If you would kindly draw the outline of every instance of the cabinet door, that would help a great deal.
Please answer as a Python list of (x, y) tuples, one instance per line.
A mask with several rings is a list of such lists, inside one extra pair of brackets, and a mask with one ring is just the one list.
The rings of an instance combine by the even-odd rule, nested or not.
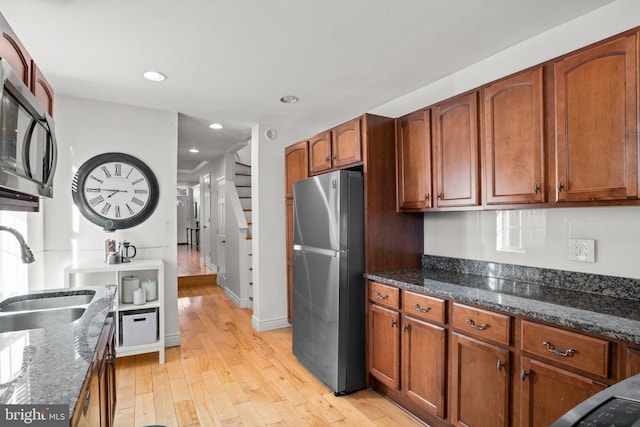
[(397, 210), (408, 209), (423, 209), (431, 207), (431, 141), (430, 118), (429, 110), (423, 110), (408, 115), (396, 121), (396, 151), (397, 189)]
[(15, 35), (4, 18), (0, 17), (0, 29), (2, 32), (0, 39), (0, 57), (6, 60), (14, 71), (21, 79), (28, 88), (31, 76), (30, 73), (31, 58), (22, 44)]
[(505, 79), (484, 88), (483, 112), (484, 116), (484, 138), (485, 204), (545, 202), (545, 188), (543, 124), (543, 90), (542, 67), (531, 70)]
[(638, 194), (637, 109), (637, 76), (636, 35), (620, 38), (568, 57), (555, 63), (556, 111), (556, 201), (614, 200), (619, 199), (636, 198)]
[(479, 204), (479, 195), (478, 176), (479, 170), (478, 139), (477, 96), (476, 91), (456, 97), (439, 104), (433, 108), (433, 119), (434, 133), (433, 138), (435, 149), (435, 179), (436, 207), (451, 207), (474, 206)]
[(332, 167), (339, 168), (354, 164), (360, 163), (362, 159), (361, 128), (361, 120), (357, 118), (332, 129)]
[(45, 109), (49, 115), (53, 115), (53, 110), (54, 94), (53, 89), (33, 60), (31, 62), (31, 83), (30, 85), (31, 91), (39, 102)]
[(403, 315), (402, 324), (402, 391), (410, 398), (424, 409), (440, 418), (444, 418), (446, 388), (445, 384), (446, 374), (446, 332), (443, 328)]
[(331, 131), (326, 131), (314, 137), (309, 140), (309, 174), (318, 174), (329, 170), (332, 168), (331, 153)]
[(522, 357), (522, 371), (520, 375), (521, 385), (520, 397), (521, 401), (521, 427), (547, 427), (569, 410), (589, 397), (604, 389), (602, 385), (596, 384), (590, 379), (528, 358)]
[(400, 361), (400, 317), (398, 312), (384, 308), (375, 304), (369, 304), (369, 365), (370, 373), (380, 381), (388, 386), (400, 390), (400, 385), (399, 367)]
[(293, 184), (294, 182), (308, 177), (308, 164), (309, 160), (306, 140), (285, 148), (285, 198), (293, 198)]
[(505, 349), (455, 333), (452, 339), (452, 397), (451, 422), (457, 426), (482, 427), (508, 426), (510, 362), (510, 351)]
[(637, 374), (640, 374), (640, 349), (634, 348), (627, 348), (626, 353), (626, 377), (630, 377)]

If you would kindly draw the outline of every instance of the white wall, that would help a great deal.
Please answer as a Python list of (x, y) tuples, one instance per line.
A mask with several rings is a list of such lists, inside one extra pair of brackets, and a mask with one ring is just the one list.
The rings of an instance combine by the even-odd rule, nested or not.
[[(44, 248), (46, 288), (63, 287), (63, 268), (72, 261), (103, 261), (103, 243), (106, 237), (121, 241), (126, 239), (137, 247), (137, 258), (161, 258), (165, 264), (165, 298), (166, 308), (165, 327), (168, 345), (179, 345), (179, 336), (177, 314), (176, 188), (177, 172), (177, 114), (168, 112), (70, 97), (56, 97), (56, 110), (55, 115), (59, 152), (58, 165), (54, 183), (55, 198), (44, 201)], [(151, 168), (159, 182), (160, 196), (158, 205), (152, 216), (145, 222), (133, 228), (107, 233), (80, 215), (72, 202), (71, 185), (73, 175), (79, 166), (94, 155), (110, 151), (127, 153), (139, 158)]]

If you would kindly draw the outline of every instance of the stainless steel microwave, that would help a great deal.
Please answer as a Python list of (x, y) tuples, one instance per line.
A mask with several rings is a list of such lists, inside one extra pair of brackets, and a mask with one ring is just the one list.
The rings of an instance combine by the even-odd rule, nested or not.
[(50, 198), (53, 194), (52, 184), (57, 160), (57, 149), (54, 131), (54, 123), (52, 118), (10, 66), (4, 59), (0, 59), (0, 81), (2, 85), (0, 99), (0, 187), (26, 194)]

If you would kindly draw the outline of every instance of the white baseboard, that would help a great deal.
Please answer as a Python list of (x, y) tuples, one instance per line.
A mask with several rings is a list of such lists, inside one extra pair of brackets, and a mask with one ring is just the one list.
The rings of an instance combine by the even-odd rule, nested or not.
[(171, 347), (180, 346), (181, 342), (181, 337), (179, 331), (178, 333), (167, 335), (165, 335), (165, 348), (167, 347)]
[(290, 327), (291, 327), (286, 317), (264, 321), (260, 321), (254, 316), (252, 316), (252, 326), (256, 331), (261, 332)]
[(218, 267), (214, 264), (207, 264), (206, 266), (210, 269), (214, 271), (217, 275), (218, 271)]
[(250, 308), (251, 301), (247, 299), (242, 299), (240, 298), (227, 288), (224, 288), (225, 294), (240, 308)]

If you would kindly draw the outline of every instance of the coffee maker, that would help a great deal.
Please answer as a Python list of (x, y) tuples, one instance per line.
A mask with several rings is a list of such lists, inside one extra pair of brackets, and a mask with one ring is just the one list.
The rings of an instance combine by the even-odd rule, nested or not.
[(127, 240), (121, 242), (119, 247), (120, 257), (120, 262), (124, 263), (129, 262), (135, 257), (137, 252), (135, 246), (130, 244)]

